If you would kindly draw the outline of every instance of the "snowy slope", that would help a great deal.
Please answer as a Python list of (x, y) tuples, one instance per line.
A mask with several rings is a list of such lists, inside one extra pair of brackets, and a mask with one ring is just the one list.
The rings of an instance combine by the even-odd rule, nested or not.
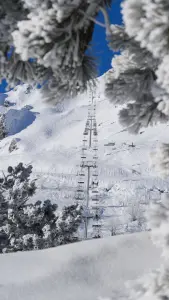
[[(87, 116), (89, 93), (80, 96), (75, 99), (59, 104), (55, 107), (49, 106), (42, 101), (42, 97), (39, 90), (34, 91), (30, 94), (25, 94), (26, 87), (18, 87), (13, 91), (9, 92), (6, 99), (9, 103), (9, 107), (0, 106), (0, 111), (5, 112), (7, 117), (6, 124), (9, 134), (9, 136), (0, 142), (0, 170), (5, 171), (8, 165), (14, 165), (21, 161), (25, 163), (32, 163), (34, 168), (34, 176), (38, 178), (38, 190), (33, 200), (48, 198), (58, 203), (60, 207), (74, 201), (75, 190), (77, 185), (77, 179), (76, 175), (79, 169), (82, 141), (84, 128)], [(160, 196), (158, 189), (162, 190), (166, 190), (168, 185), (168, 181), (164, 181), (155, 176), (154, 172), (149, 166), (149, 153), (163, 138), (168, 125), (162, 125), (144, 130), (137, 136), (129, 135), (125, 129), (120, 127), (118, 123), (118, 109), (108, 102), (104, 95), (104, 76), (99, 79), (96, 93), (97, 97), (97, 115), (99, 146), (99, 188), (102, 205), (104, 209), (104, 235), (110, 235), (110, 229), (113, 226), (116, 233), (140, 231), (147, 229), (143, 214), (147, 205), (150, 200), (159, 200)], [(17, 145), (18, 149), (9, 154), (9, 147), (13, 138), (17, 138)], [(1, 97), (0, 104), (3, 104), (5, 98)]]
[(114, 237), (98, 240), (88, 241), (41, 251), (16, 253), (14, 254), (5, 254), (0, 256), (0, 299), (7, 300), (48, 300), (100, 300), (127, 299), (128, 291), (125, 287), (125, 281), (135, 280), (138, 277), (160, 266), (160, 251), (153, 246), (147, 233), (139, 233)]

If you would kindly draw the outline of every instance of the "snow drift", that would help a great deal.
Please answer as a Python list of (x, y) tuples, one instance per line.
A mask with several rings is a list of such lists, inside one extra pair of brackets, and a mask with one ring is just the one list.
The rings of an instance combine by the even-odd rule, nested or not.
[(9, 254), (0, 255), (0, 299), (7, 300), (44, 300), (48, 299), (53, 300), (59, 299), (68, 300), (92, 300), (123, 299), (128, 297), (128, 292), (124, 285), (126, 281), (135, 279), (141, 275), (148, 272), (153, 268), (159, 267), (160, 263), (160, 251), (152, 245), (149, 234), (145, 233), (126, 235), (103, 239), (83, 242), (40, 251)]

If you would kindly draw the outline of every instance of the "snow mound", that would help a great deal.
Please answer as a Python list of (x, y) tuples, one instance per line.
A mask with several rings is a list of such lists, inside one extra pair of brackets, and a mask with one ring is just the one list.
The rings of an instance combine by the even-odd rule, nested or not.
[(50, 249), (41, 251), (27, 252), (8, 254), (4, 254), (0, 256), (0, 264), (1, 268), (0, 275), (0, 299), (7, 300), (44, 300), (48, 299), (53, 300), (59, 299), (68, 300), (90, 300), (127, 299), (128, 295), (128, 291), (125, 287), (125, 282), (129, 280), (133, 280), (154, 268), (160, 267), (160, 251), (152, 245), (150, 238), (148, 233), (141, 233), (96, 240), (88, 241)]

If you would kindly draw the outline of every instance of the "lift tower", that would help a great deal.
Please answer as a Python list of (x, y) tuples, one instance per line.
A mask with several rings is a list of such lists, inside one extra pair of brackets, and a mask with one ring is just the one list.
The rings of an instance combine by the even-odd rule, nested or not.
[(83, 135), (83, 142), (81, 156), (80, 171), (78, 175), (78, 186), (76, 191), (76, 195), (75, 197), (77, 202), (83, 207), (84, 215), (84, 235), (85, 239), (88, 239), (88, 229), (89, 221), (92, 220), (92, 237), (97, 238), (101, 237), (101, 221), (99, 200), (98, 181), (98, 137), (96, 117), (96, 99), (91, 91), (89, 97), (88, 114)]

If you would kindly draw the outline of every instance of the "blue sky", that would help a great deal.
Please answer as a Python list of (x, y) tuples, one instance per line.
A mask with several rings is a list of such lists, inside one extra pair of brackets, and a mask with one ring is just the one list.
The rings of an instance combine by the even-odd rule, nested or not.
[[(100, 25), (95, 25), (95, 31), (93, 36), (92, 47), (92, 53), (97, 58), (99, 70), (98, 69), (99, 74), (97, 75), (101, 75), (109, 69), (110, 69), (111, 65), (112, 55), (113, 57), (113, 52), (109, 50), (108, 45), (107, 47), (107, 42), (105, 39), (105, 29), (99, 26)], [(120, 4), (123, 0), (113, 0), (112, 6), (109, 12), (110, 19), (112, 24), (120, 24), (122, 23), (122, 19), (120, 11)], [(100, 21), (104, 24), (104, 20), (102, 14), (99, 14), (98, 19)]]
[[(92, 42), (91, 44), (92, 46), (92, 54), (96, 57), (98, 65), (98, 75), (101, 75), (109, 69), (110, 69), (111, 65), (111, 61), (113, 54), (113, 52), (109, 50), (106, 39), (105, 38), (105, 29), (99, 26), (100, 25), (95, 25), (95, 29)], [(121, 24), (122, 20), (120, 10), (120, 4), (123, 0), (113, 0), (113, 3), (111, 9), (110, 8), (109, 13), (110, 19), (112, 24)], [(4, 79), (3, 82), (0, 86), (0, 93), (4, 92), (5, 91), (6, 83)], [(99, 14), (98, 19), (100, 21), (104, 24), (104, 20), (102, 14)]]

